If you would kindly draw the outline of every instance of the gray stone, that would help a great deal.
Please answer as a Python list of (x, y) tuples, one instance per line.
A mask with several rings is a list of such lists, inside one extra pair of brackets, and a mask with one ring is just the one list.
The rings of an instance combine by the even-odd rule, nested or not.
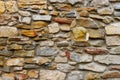
[(118, 36), (107, 36), (106, 38), (106, 42), (107, 46), (119, 46), (120, 44), (120, 37)]
[(67, 77), (67, 80), (83, 80), (83, 72), (77, 71), (73, 71), (69, 73)]
[(37, 47), (36, 51), (36, 55), (41, 56), (52, 56), (57, 54), (58, 52), (58, 50), (53, 48), (47, 47)]
[(73, 5), (76, 3), (81, 2), (83, 1), (81, 0), (68, 0), (69, 3)]
[(60, 62), (63, 63), (67, 62), (67, 60), (68, 62), (67, 57), (64, 57), (58, 56), (56, 57), (55, 58), (55, 62), (60, 63)]
[(69, 42), (67, 41), (60, 41), (62, 42), (57, 42), (57, 46), (60, 47), (65, 47), (69, 46)]
[(114, 9), (116, 10), (120, 10), (120, 3), (116, 3), (115, 5), (114, 3)]
[(114, 47), (110, 49), (110, 53), (113, 54), (120, 54), (120, 46), (116, 47)]
[(75, 67), (68, 64), (63, 64), (59, 63), (61, 64), (57, 64), (57, 69), (63, 72), (69, 72), (74, 69), (75, 69)]
[(88, 54), (83, 53), (85, 54), (72, 53), (71, 54), (70, 59), (79, 63), (82, 62), (91, 62), (92, 60), (92, 56)]
[(62, 72), (55, 70), (40, 70), (40, 80), (65, 80), (66, 74)]
[(53, 3), (56, 2), (60, 2), (61, 3), (66, 2), (66, 0), (48, 0)]
[(104, 40), (90, 40), (89, 43), (90, 41), (90, 45), (97, 47), (100, 47), (104, 44)]
[(114, 16), (119, 17), (120, 17), (120, 12), (118, 11), (114, 11)]
[(42, 41), (40, 44), (40, 46), (54, 46), (54, 41)]
[(59, 32), (60, 28), (58, 24), (59, 23), (53, 23), (48, 25), (49, 33), (55, 33)]
[(92, 62), (92, 63), (85, 64), (81, 64), (79, 65), (79, 69), (84, 70), (88, 70), (96, 72), (104, 72), (106, 68), (105, 66)]
[(22, 22), (28, 24), (32, 23), (31, 22), (31, 17), (23, 17)]
[(22, 16), (27, 16), (25, 17), (30, 16), (31, 16), (31, 13), (27, 11), (18, 11), (18, 13)]
[(37, 14), (32, 16), (33, 20), (40, 20), (47, 21), (51, 21), (52, 16), (48, 15), (39, 15)]
[(40, 66), (36, 64), (28, 64), (24, 65), (24, 68), (27, 69), (35, 69), (40, 68)]
[(107, 65), (112, 64), (120, 64), (119, 59), (120, 61), (120, 56), (114, 55), (99, 55), (95, 57), (94, 60), (100, 63), (109, 64)]
[[(75, 17), (76, 18), (78, 14), (77, 11), (73, 10), (73, 11), (66, 13), (66, 17)], [(79, 1), (77, 0), (68, 0), (71, 1)]]
[(0, 37), (13, 37), (18, 35), (18, 31), (16, 27), (10, 27), (6, 26), (8, 27), (4, 26), (2, 27), (0, 27)]

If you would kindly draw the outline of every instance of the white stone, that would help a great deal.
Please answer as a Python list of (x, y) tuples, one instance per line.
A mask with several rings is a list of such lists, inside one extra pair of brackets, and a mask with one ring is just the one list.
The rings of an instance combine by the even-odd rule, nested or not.
[(60, 29), (58, 23), (53, 23), (49, 25), (48, 24), (49, 32), (50, 33), (55, 33), (59, 32)]
[(47, 15), (39, 15), (37, 14), (32, 16), (33, 20), (37, 20), (50, 21), (52, 17), (53, 16)]

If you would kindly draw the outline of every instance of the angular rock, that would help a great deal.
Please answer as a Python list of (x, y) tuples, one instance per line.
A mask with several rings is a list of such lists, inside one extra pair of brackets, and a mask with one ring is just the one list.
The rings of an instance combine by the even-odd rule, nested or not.
[(120, 72), (118, 71), (107, 71), (109, 72), (104, 72), (102, 76), (102, 78), (106, 79), (109, 78), (120, 78)]
[(97, 55), (99, 56), (95, 56), (94, 60), (100, 63), (103, 63), (108, 65), (111, 64), (120, 64), (119, 60), (120, 58), (120, 56), (114, 55)]
[(68, 64), (57, 64), (57, 69), (63, 72), (69, 72), (74, 69), (75, 69), (75, 67)]
[(31, 70), (29, 71), (28, 72), (28, 76), (31, 78), (38, 78), (39, 74), (38, 76), (39, 72), (36, 70)]
[(104, 6), (108, 6), (109, 4), (109, 0), (100, 0), (102, 1), (98, 0), (93, 0), (90, 5), (90, 6), (97, 7)]
[(72, 23), (72, 19), (68, 18), (63, 18), (57, 17), (53, 19), (54, 21), (59, 23), (62, 24), (71, 24)]
[(14, 56), (19, 57), (33, 57), (35, 53), (34, 50), (29, 51), (21, 50), (16, 50), (18, 51), (14, 51)]
[(32, 23), (31, 22), (31, 18), (29, 17), (23, 17), (22, 22), (28, 24)]
[(77, 23), (81, 26), (88, 28), (98, 28), (98, 25), (93, 19), (89, 18), (85, 18), (81, 17), (77, 20)]
[(90, 47), (92, 48), (85, 48), (84, 50), (86, 53), (94, 55), (105, 54), (109, 53), (109, 51), (108, 50), (103, 48), (104, 49), (100, 48), (96, 48), (92, 47), (94, 48)]
[(5, 6), (6, 4), (6, 8), (8, 12), (13, 13), (18, 11), (17, 2), (18, 1), (6, 1)]
[(97, 47), (101, 47), (104, 43), (104, 40), (90, 40), (90, 45)]
[(113, 18), (109, 16), (105, 16), (103, 19), (103, 22), (108, 24), (114, 21), (114, 19)]
[(73, 71), (69, 73), (67, 77), (67, 80), (83, 80), (83, 73), (79, 71)]
[(35, 58), (31, 58), (25, 59), (25, 62), (30, 64), (31, 63), (37, 64), (40, 65), (51, 62), (51, 60), (45, 57), (33, 57)]
[(65, 47), (69, 46), (69, 42), (67, 41), (60, 41), (62, 42), (57, 42), (57, 46), (60, 47)]
[(5, 11), (5, 2), (4, 1), (0, 1), (0, 14), (4, 13)]
[(18, 31), (16, 27), (0, 27), (0, 37), (13, 37), (18, 35)]
[(59, 56), (55, 57), (55, 62), (59, 63), (63, 63), (67, 62), (67, 57), (64, 57)]
[(113, 11), (111, 8), (107, 7), (103, 8), (97, 10), (98, 14), (103, 15), (110, 15), (114, 12)]
[(58, 23), (53, 23), (48, 25), (49, 33), (58, 33), (60, 29)]
[(31, 16), (31, 13), (27, 11), (25, 11), (19, 10), (18, 12), (21, 16), (25, 16), (26, 17)]
[(1, 14), (0, 17), (0, 25), (4, 25), (9, 24), (7, 23), (11, 21), (11, 18), (12, 16), (8, 14)]
[(103, 39), (104, 37), (104, 31), (99, 29), (88, 29), (89, 37), (91, 38), (98, 39), (96, 38), (100, 39)]
[(88, 41), (89, 37), (89, 34), (88, 34), (86, 29), (82, 27), (76, 27), (72, 29), (72, 30), (74, 37), (75, 41), (79, 41), (83, 42)]
[(6, 66), (23, 66), (24, 64), (24, 59), (22, 58), (11, 58), (13, 59), (9, 59), (5, 62)]
[(118, 21), (117, 23), (113, 23), (105, 27), (106, 33), (108, 35), (120, 35), (120, 27), (119, 29), (120, 25), (119, 27), (120, 23)]
[(36, 21), (38, 20), (47, 21), (51, 21), (52, 16), (48, 15), (42, 15), (36, 14), (32, 16), (32, 19)]
[(15, 74), (13, 73), (6, 73), (2, 74), (2, 80), (15, 80)]
[(36, 55), (41, 56), (53, 56), (57, 54), (58, 52), (58, 50), (53, 48), (47, 47), (37, 47), (36, 51)]
[(32, 0), (27, 1), (29, 0), (26, 0), (22, 1), (24, 0), (19, 0), (18, 2), (18, 6), (21, 8), (27, 8), (40, 9), (46, 9), (47, 7), (47, 0), (36, 0), (32, 1)]
[(70, 55), (70, 59), (73, 61), (78, 62), (76, 63), (85, 62), (92, 62), (92, 56), (87, 54), (81, 54), (75, 53), (71, 53)]
[[(66, 74), (62, 72), (54, 70), (40, 70), (40, 80), (48, 80), (46, 79), (53, 80), (65, 80)], [(57, 75), (57, 76), (56, 77), (56, 75)]]
[(120, 43), (120, 37), (118, 36), (107, 36), (106, 38), (106, 42), (107, 46), (119, 46), (120, 45), (119, 41)]
[(96, 72), (104, 72), (106, 68), (105, 66), (92, 62), (93, 63), (84, 64), (80, 65), (82, 64), (79, 65), (79, 69), (84, 70), (88, 70)]
[(22, 35), (29, 37), (36, 37), (37, 36), (37, 32), (34, 30), (22, 30)]
[(102, 80), (100, 77), (100, 75), (96, 73), (93, 73), (89, 72), (86, 76), (86, 80)]

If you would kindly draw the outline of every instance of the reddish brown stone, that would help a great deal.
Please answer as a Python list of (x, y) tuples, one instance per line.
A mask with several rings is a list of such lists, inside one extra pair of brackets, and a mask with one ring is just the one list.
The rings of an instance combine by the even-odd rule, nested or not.
[(120, 70), (120, 66), (110, 66), (110, 70)]
[(89, 54), (96, 55), (103, 54), (107, 54), (108, 52), (108, 50), (107, 49), (103, 49), (93, 48), (85, 48), (84, 51)]
[(68, 18), (62, 18), (56, 17), (58, 18), (54, 18), (54, 22), (55, 21), (62, 24), (71, 24), (72, 23), (72, 19)]
[(104, 79), (109, 78), (120, 78), (120, 72), (114, 71), (110, 71), (112, 72), (107, 72), (102, 75), (102, 78), (106, 78)]

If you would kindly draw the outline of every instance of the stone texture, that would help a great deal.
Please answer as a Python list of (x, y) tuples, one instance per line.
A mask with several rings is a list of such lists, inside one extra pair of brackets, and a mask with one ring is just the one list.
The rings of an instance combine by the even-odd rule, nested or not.
[(100, 63), (109, 64), (107, 65), (112, 64), (120, 64), (119, 60), (120, 58), (119, 56), (115, 55), (99, 55), (95, 57), (94, 60)]
[[(46, 79), (53, 80), (64, 80), (66, 76), (66, 74), (62, 72), (54, 70), (40, 70), (40, 80), (48, 80)], [(57, 75), (57, 76), (56, 77), (56, 75)]]
[(107, 7), (99, 9), (96, 11), (101, 15), (110, 15), (114, 12), (113, 11), (111, 8)]
[(4, 1), (0, 1), (0, 14), (4, 13), (5, 11), (5, 5)]
[(90, 40), (89, 39), (89, 34), (88, 34), (86, 29), (83, 27), (76, 27), (72, 29), (72, 30), (74, 37), (75, 41), (81, 41), (82, 42)]
[(88, 70), (96, 72), (104, 72), (106, 68), (105, 66), (92, 62), (92, 63), (85, 64), (81, 65), (79, 65), (79, 69), (86, 70)]
[(98, 28), (98, 24), (92, 19), (90, 18), (86, 18), (80, 17), (77, 21), (79, 25), (87, 28)]
[(103, 73), (102, 78), (106, 78), (104, 79), (111, 78), (120, 78), (120, 72), (116, 71), (111, 71)]
[(46, 21), (50, 21), (52, 17), (49, 15), (41, 15), (35, 14), (37, 15), (33, 15), (32, 18), (32, 19), (37, 21), (40, 20)]
[(36, 52), (37, 55), (40, 56), (38, 55), (43, 56), (52, 56), (57, 54), (58, 52), (58, 50), (53, 48), (47, 47), (37, 47)]
[(114, 47), (110, 49), (110, 53), (113, 54), (120, 54), (120, 46), (116, 47)]
[(13, 37), (18, 35), (18, 31), (17, 28), (13, 27), (0, 27), (0, 37)]
[(63, 72), (69, 72), (75, 68), (75, 67), (68, 64), (57, 64), (57, 69)]
[(31, 22), (31, 18), (29, 17), (23, 17), (22, 22), (28, 24), (32, 23)]
[(34, 37), (37, 36), (37, 32), (34, 30), (22, 30), (22, 35), (30, 37)]
[(11, 58), (13, 59), (9, 59), (5, 62), (6, 66), (23, 66), (24, 64), (24, 59), (22, 58)]
[(29, 0), (26, 0), (22, 1), (24, 0), (19, 0), (18, 2), (18, 6), (21, 8), (27, 8), (40, 9), (46, 9), (47, 7), (47, 0), (36, 0), (32, 1), (32, 0), (27, 1)]
[(105, 27), (106, 33), (108, 35), (119, 35), (120, 34), (119, 29), (120, 29), (119, 26), (120, 23), (119, 22), (117, 23), (113, 23)]
[(67, 62), (67, 60), (68, 62), (67, 57), (64, 57), (58, 56), (56, 57), (55, 58), (55, 62), (60, 63), (60, 62), (63, 63)]
[(55, 33), (59, 32), (60, 29), (58, 23), (51, 23), (53, 24), (49, 24), (48, 27), (49, 29), (49, 33)]
[(12, 73), (4, 73), (2, 76), (2, 80), (15, 80), (15, 75)]
[(54, 41), (44, 41), (40, 43), (40, 46), (54, 46)]
[(106, 38), (106, 42), (107, 46), (119, 46), (120, 44), (119, 45), (120, 39), (120, 37), (118, 36), (107, 36)]
[(82, 80), (83, 78), (83, 73), (79, 71), (73, 71), (69, 73), (67, 77), (67, 80)]
[(85, 48), (84, 50), (86, 53), (94, 55), (105, 54), (109, 53), (109, 51), (108, 50), (103, 48), (104, 49), (100, 48), (96, 48), (92, 47), (94, 48), (90, 47), (92, 48)]
[(38, 78), (38, 74), (39, 72), (35, 70), (32, 70), (28, 71), (28, 76), (31, 78)]
[(96, 73), (93, 73), (89, 72), (86, 76), (86, 80), (102, 80), (100, 77), (100, 75)]

